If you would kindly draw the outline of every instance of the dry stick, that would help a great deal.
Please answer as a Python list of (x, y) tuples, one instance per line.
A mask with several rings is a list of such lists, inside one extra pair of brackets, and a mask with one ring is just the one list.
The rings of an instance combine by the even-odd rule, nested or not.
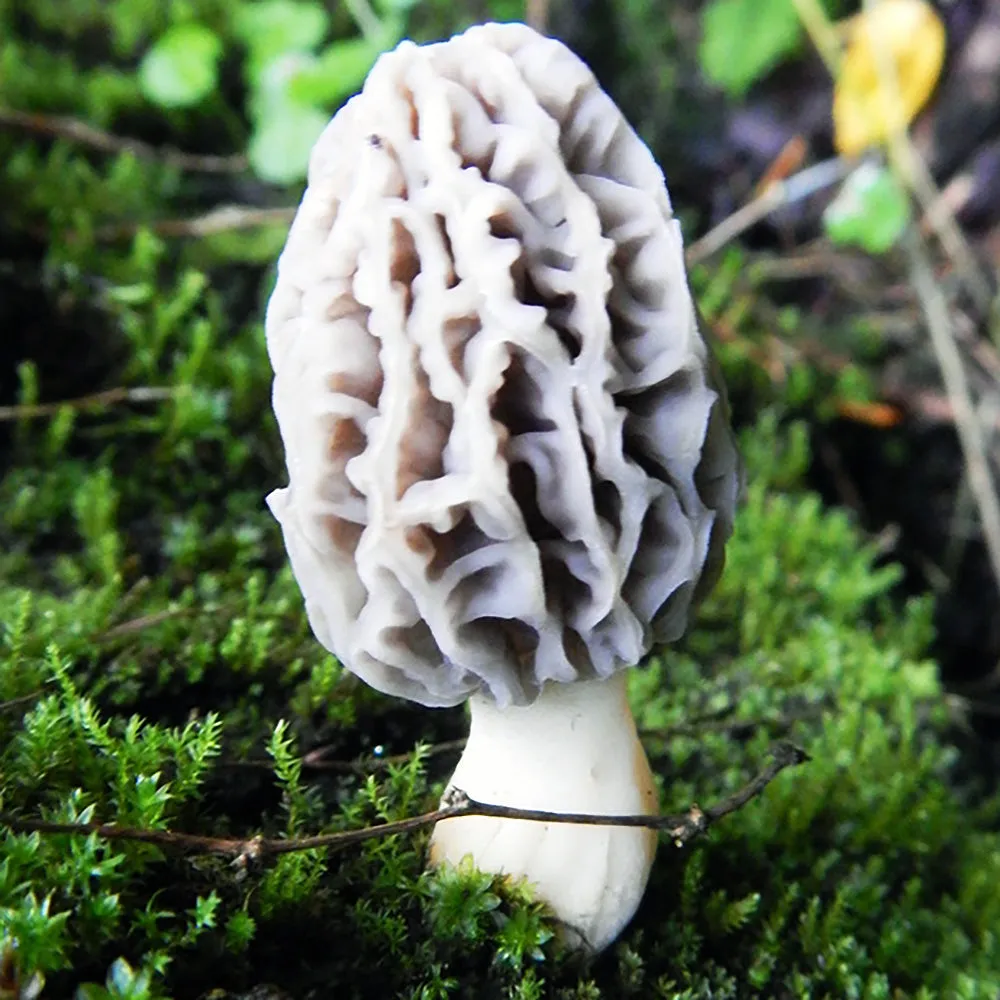
[(839, 72), (842, 55), (840, 39), (823, 8), (817, 0), (792, 0), (798, 15), (831, 76), (835, 79)]
[(38, 690), (28, 694), (5, 700), (0, 702), (0, 712), (6, 711), (30, 703), (45, 694), (43, 690)]
[(186, 608), (170, 608), (154, 612), (112, 626), (95, 638), (100, 642), (133, 634), (175, 618), (195, 614), (194, 609)]
[(15, 833), (38, 833), (50, 835), (97, 836), (106, 840), (139, 842), (192, 854), (221, 855), (241, 861), (254, 861), (300, 851), (338, 849), (373, 839), (413, 832), (449, 819), (473, 816), (583, 825), (642, 827), (666, 832), (678, 847), (706, 832), (710, 825), (741, 808), (757, 796), (785, 769), (803, 764), (810, 759), (805, 750), (783, 740), (770, 748), (771, 762), (739, 791), (704, 809), (693, 803), (684, 813), (664, 816), (638, 815), (605, 815), (562, 813), (502, 806), (476, 801), (458, 789), (449, 791), (441, 808), (424, 814), (374, 826), (317, 836), (287, 839), (257, 837), (238, 839), (131, 828), (99, 823), (55, 823), (0, 814), (0, 825)]
[[(353, 760), (325, 759), (326, 748), (320, 747), (306, 753), (301, 760), (303, 769), (312, 772), (352, 775), (364, 775), (398, 765), (404, 765), (413, 761), (415, 750), (383, 757), (363, 757)], [(270, 758), (250, 758), (241, 760), (220, 760), (219, 766), (231, 769), (274, 771), (274, 761)], [(462, 738), (426, 745), (423, 751), (424, 759), (463, 751), (468, 739)]]
[[(961, 279), (981, 312), (988, 315), (992, 305), (993, 291), (990, 281), (982, 272), (968, 243), (953, 214), (948, 211), (929, 169), (910, 139), (905, 121), (889, 121), (888, 150), (890, 163), (916, 199), (943, 248), (954, 263)], [(895, 66), (886, 46), (876, 45), (876, 67), (880, 87), (892, 100), (897, 108), (901, 105), (899, 81)], [(864, 13), (870, 15), (874, 9), (874, 0), (863, 0)]]
[[(969, 540), (977, 534), (976, 515), (978, 511), (975, 497), (970, 489), (968, 469), (964, 468), (957, 488), (948, 531), (948, 542), (941, 559), (942, 566), (949, 578), (955, 578), (960, 568)], [(1000, 413), (991, 399), (983, 399), (976, 411), (975, 417), (979, 427), (993, 429), (997, 426)]]
[(991, 702), (987, 702), (964, 695), (953, 693), (947, 695), (945, 701), (948, 706), (962, 712), (995, 717), (1000, 716), (1000, 706)]
[[(992, 300), (992, 291), (989, 280), (984, 276), (961, 230), (937, 189), (929, 170), (903, 127), (890, 137), (889, 146), (890, 158), (923, 210), (926, 223), (932, 227), (945, 251), (954, 262), (961, 278), (981, 310), (988, 311)], [(793, 0), (800, 19), (835, 83), (839, 73), (841, 57), (840, 40), (836, 30), (818, 0)], [(880, 47), (877, 61), (881, 87), (890, 89), (898, 100), (898, 81), (885, 47)], [(873, 0), (864, 0), (865, 12), (873, 9)]]
[(152, 159), (182, 170), (209, 173), (240, 173), (248, 168), (247, 158), (242, 155), (227, 156), (191, 154), (169, 147), (157, 147), (138, 140), (120, 137), (101, 130), (68, 116), (50, 116), (0, 107), (0, 126), (19, 128), (37, 134), (66, 139), (102, 152), (111, 153), (128, 152), (141, 159)]
[(903, 240), (910, 264), (911, 278), (922, 308), (933, 348), (954, 413), (956, 429), (966, 463), (969, 485), (975, 498), (995, 580), (1000, 588), (1000, 506), (988, 464), (986, 442), (974, 409), (964, 367), (952, 332), (948, 304), (935, 279), (930, 261), (918, 235), (910, 229)]
[(701, 238), (688, 247), (684, 258), (689, 265), (697, 263), (709, 257), (778, 208), (791, 204), (839, 182), (853, 169), (853, 164), (838, 158), (820, 162), (797, 173), (785, 180), (777, 181), (770, 185), (764, 193), (751, 201), (725, 219)]
[[(820, 708), (793, 713), (777, 719), (730, 719), (717, 717), (732, 711), (735, 706), (728, 706), (723, 712), (701, 718), (694, 721), (658, 729), (640, 729), (640, 736), (653, 738), (668, 739), (679, 737), (698, 737), (711, 733), (735, 735), (768, 727), (778, 730), (788, 730), (794, 722), (808, 719), (820, 712)], [(399, 764), (406, 764), (412, 760), (414, 751), (384, 757), (349, 761), (336, 760), (326, 761), (315, 751), (304, 755), (302, 761), (303, 767), (313, 770), (329, 770), (344, 773), (365, 773)], [(466, 737), (429, 745), (425, 751), (426, 758), (462, 751), (468, 743)], [(273, 769), (273, 761), (268, 758), (244, 762), (248, 766), (261, 766)], [(232, 762), (236, 766), (245, 766), (240, 762)]]
[[(947, 301), (936, 284), (930, 262), (917, 234), (910, 230), (903, 241), (910, 261), (911, 276), (925, 316), (933, 347), (954, 412), (957, 431), (967, 466), (970, 486), (975, 497), (996, 583), (1000, 587), (1000, 509), (988, 465), (985, 439), (973, 408), (965, 373), (952, 331)], [(964, 283), (980, 309), (988, 313), (994, 296), (989, 280), (983, 275), (953, 215), (947, 212), (928, 169), (908, 136), (905, 125), (900, 122), (890, 133), (888, 143), (890, 162), (916, 198), (946, 251), (954, 262)], [(830, 57), (836, 36), (833, 28), (817, 0), (793, 0), (803, 22), (836, 81), (838, 65)], [(884, 47), (879, 47), (876, 60), (880, 86), (899, 102), (899, 82), (892, 61)], [(864, 0), (864, 11), (869, 14), (874, 8), (874, 0)]]
[(131, 238), (142, 228), (164, 237), (203, 237), (220, 233), (269, 225), (288, 225), (292, 222), (298, 206), (283, 206), (268, 208), (227, 205), (213, 209), (205, 214), (191, 218), (169, 219), (149, 222), (112, 224), (98, 228), (95, 237), (102, 242)]
[[(330, 771), (340, 773), (364, 773), (410, 763), (414, 757), (414, 751), (379, 757), (350, 761), (324, 759), (323, 748), (318, 748), (305, 754), (302, 759), (302, 767), (316, 771)], [(467, 743), (466, 737), (452, 740), (444, 741), (426, 746), (423, 752), (424, 759), (462, 751)], [(273, 770), (274, 765), (272, 760), (247, 761), (250, 766), (263, 765)]]
[[(987, 443), (973, 404), (965, 371), (953, 331), (948, 303), (935, 280), (931, 263), (918, 234), (912, 229), (905, 235), (904, 244), (910, 264), (911, 278), (923, 310), (933, 348), (955, 416), (956, 427), (965, 460), (968, 483), (976, 503), (996, 585), (1000, 589), (1000, 508), (987, 456)], [(930, 213), (931, 207), (942, 204), (934, 180), (901, 123), (889, 133), (890, 162), (911, 190), (934, 225), (941, 244), (955, 262), (967, 288), (984, 314), (991, 308), (993, 293), (988, 279), (982, 274), (954, 216), (947, 212)], [(880, 48), (877, 61), (881, 85), (899, 102), (899, 82), (893, 65), (884, 48)], [(863, 0), (866, 13), (873, 9), (872, 0)]]
[(366, 40), (374, 45), (380, 50), (384, 45), (385, 30), (382, 23), (377, 14), (367, 0), (345, 0), (345, 4), (357, 26)]
[(92, 409), (124, 402), (138, 403), (157, 402), (171, 398), (175, 393), (174, 389), (166, 387), (117, 387), (85, 396), (53, 403), (0, 406), (0, 422), (56, 416), (64, 407), (80, 410)]
[(549, 0), (526, 0), (525, 7), (525, 23), (536, 31), (543, 34), (547, 31)]
[[(717, 717), (732, 711), (735, 706), (729, 706), (722, 712), (687, 723), (653, 730), (640, 730), (640, 735), (665, 739), (677, 737), (698, 737), (710, 732), (734, 735), (768, 727), (774, 730), (788, 730), (794, 722), (807, 719), (817, 714), (820, 709), (799, 712), (776, 719), (730, 719)], [(319, 747), (304, 754), (301, 765), (305, 771), (351, 775), (364, 775), (398, 765), (406, 765), (412, 761), (415, 754), (413, 750), (382, 757), (368, 756), (353, 760), (326, 760), (325, 755), (329, 748)], [(467, 746), (467, 738), (459, 738), (423, 746), (424, 759), (460, 752)], [(219, 766), (231, 769), (260, 770), (273, 771), (275, 762), (270, 758), (251, 758), (240, 760), (221, 760)]]
[(891, 161), (913, 193), (924, 214), (924, 219), (934, 232), (944, 250), (953, 261), (960, 277), (979, 310), (987, 315), (992, 307), (993, 290), (989, 279), (985, 276), (953, 214), (939, 192), (928, 167), (908, 136), (904, 133), (890, 143)]

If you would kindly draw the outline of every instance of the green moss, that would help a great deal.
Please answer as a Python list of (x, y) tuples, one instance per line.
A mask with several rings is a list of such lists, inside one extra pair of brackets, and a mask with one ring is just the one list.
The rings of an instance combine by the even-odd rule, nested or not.
[[(843, 512), (826, 509), (799, 485), (808, 457), (804, 429), (765, 413), (743, 437), (751, 481), (723, 580), (687, 640), (632, 674), (631, 696), (668, 809), (718, 799), (748, 779), (779, 734), (806, 746), (813, 763), (780, 776), (762, 797), (684, 850), (664, 842), (642, 910), (619, 944), (589, 967), (562, 953), (543, 910), (526, 892), (470, 870), (425, 873), (426, 833), (371, 841), (338, 853), (302, 852), (266, 866), (171, 854), (149, 844), (0, 831), (0, 948), (13, 949), (23, 983), (44, 973), (51, 995), (130, 996), (237, 995), (259, 983), (275, 983), (291, 995), (439, 998), (993, 997), (1000, 988), (998, 807), (968, 787), (928, 649), (931, 605), (892, 596), (898, 576)], [(0, 192), (14, 211), (0, 234), (5, 290), (27, 303), (0, 348), (22, 403), (44, 403), (121, 386), (132, 394), (0, 423), (0, 810), (14, 816), (74, 823), (91, 819), (221, 836), (334, 831), (413, 814), (433, 805), (452, 762), (425, 746), (462, 734), (462, 712), (431, 712), (378, 696), (352, 678), (313, 640), (264, 494), (284, 480), (260, 321), (270, 274), (232, 233), (224, 239), (168, 242), (142, 230), (124, 239), (100, 234), (106, 226), (181, 217), (238, 197), (246, 181), (190, 175), (154, 159), (96, 153), (71, 143), (0, 131)], [(135, 87), (135, 63), (154, 33), (192, 12), (223, 30), (222, 5), (39, 2), (26, 17), (0, 2), (2, 103), (25, 110), (72, 114), (181, 147), (238, 153), (239, 88), (216, 96), (227, 107), (174, 116), (143, 104)], [(414, 752), (388, 767), (321, 769), (301, 754), (320, 745), (326, 760)], [(704, 307), (713, 315), (735, 306), (724, 268), (719, 282), (698, 279)], [(731, 346), (723, 359), (735, 385), (755, 369)], [(107, 53), (84, 46), (96, 23), (110, 39)], [(205, 135), (213, 114), (230, 123)]]

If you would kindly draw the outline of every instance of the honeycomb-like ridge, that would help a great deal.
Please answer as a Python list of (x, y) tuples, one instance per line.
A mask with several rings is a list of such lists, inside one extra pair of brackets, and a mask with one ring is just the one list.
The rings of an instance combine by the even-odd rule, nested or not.
[(685, 629), (691, 604), (718, 577), (737, 499), (738, 462), (723, 400), (696, 318), (685, 274), (680, 230), (658, 164), (583, 63), (564, 46), (521, 25), (490, 23), (434, 46), (405, 43), (378, 59), (361, 93), (336, 114), (312, 153), (307, 190), (282, 255), (265, 326), (274, 373), (274, 405), (286, 449), (290, 485), (270, 495), (317, 639), (372, 687), (428, 705), (452, 705), (478, 689), (501, 705), (529, 703), (544, 682), (606, 676), (641, 659), (654, 641), (676, 639)]

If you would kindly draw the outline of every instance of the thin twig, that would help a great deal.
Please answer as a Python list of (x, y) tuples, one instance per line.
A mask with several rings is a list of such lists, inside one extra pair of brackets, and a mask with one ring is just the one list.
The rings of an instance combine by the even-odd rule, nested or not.
[[(303, 756), (302, 763), (304, 768), (319, 771), (330, 771), (342, 773), (366, 773), (409, 763), (414, 759), (414, 751), (353, 761), (333, 760), (324, 760), (325, 748), (317, 748)], [(466, 747), (467, 739), (461, 738), (437, 743), (423, 748), (423, 759), (460, 752)], [(265, 762), (273, 769), (273, 760)]]
[(920, 223), (921, 234), (926, 236), (937, 232), (966, 207), (976, 192), (976, 182), (972, 173), (965, 173), (953, 176), (940, 191), (935, 201), (926, 208)]
[(536, 31), (543, 34), (546, 32), (548, 23), (549, 4), (549, 0), (526, 0), (525, 7), (525, 23)]
[(840, 37), (818, 0), (792, 0), (798, 15), (831, 76), (836, 78), (839, 72), (842, 55)]
[(0, 406), (0, 422), (21, 420), (55, 416), (65, 407), (80, 410), (94, 409), (125, 402), (134, 403), (157, 402), (172, 398), (175, 394), (175, 389), (167, 387), (117, 387), (89, 395), (68, 400), (50, 403)]
[[(366, 756), (355, 760), (325, 759), (328, 747), (319, 747), (304, 754), (301, 762), (303, 769), (312, 772), (357, 775), (363, 775), (398, 765), (405, 765), (413, 760), (415, 751), (411, 751), (382, 757)], [(219, 762), (219, 766), (234, 769), (274, 771), (274, 762), (271, 758), (260, 757), (240, 760), (224, 760)], [(434, 743), (423, 748), (424, 759), (461, 752), (467, 743), (465, 738)]]
[(302, 838), (278, 839), (259, 837), (236, 839), (124, 827), (99, 823), (55, 823), (0, 814), (0, 825), (15, 833), (39, 833), (49, 835), (96, 836), (105, 840), (139, 842), (189, 854), (226, 856), (242, 861), (256, 861), (285, 854), (309, 850), (335, 850), (377, 838), (414, 832), (445, 820), (473, 816), (583, 825), (642, 827), (666, 832), (678, 847), (705, 833), (712, 824), (741, 808), (757, 796), (784, 770), (807, 762), (810, 758), (804, 750), (788, 742), (780, 742), (771, 748), (771, 760), (761, 772), (735, 793), (704, 809), (693, 803), (684, 813), (663, 816), (647, 815), (598, 815), (586, 813), (564, 813), (515, 808), (476, 801), (458, 789), (451, 789), (440, 809), (405, 819), (353, 830)]
[(214, 209), (203, 215), (191, 218), (169, 219), (156, 221), (114, 224), (101, 227), (96, 231), (96, 238), (101, 241), (110, 241), (132, 238), (141, 228), (163, 237), (203, 237), (225, 232), (272, 225), (290, 225), (298, 208), (291, 206), (264, 208), (230, 205)]
[(36, 690), (36, 691), (0, 702), (0, 712), (16, 708), (34, 701), (44, 694), (44, 690)]
[(841, 159), (831, 159), (813, 165), (783, 180), (775, 181), (761, 194), (729, 216), (689, 247), (684, 255), (689, 265), (697, 263), (709, 257), (777, 209), (792, 204), (839, 182), (849, 173), (853, 165)]
[(890, 158), (893, 165), (913, 193), (924, 214), (925, 221), (933, 230), (944, 250), (954, 263), (958, 274), (977, 307), (984, 315), (989, 313), (993, 298), (993, 291), (990, 281), (983, 272), (957, 221), (939, 192), (928, 167), (908, 135), (904, 134), (894, 137), (890, 143)]
[[(953, 261), (963, 282), (979, 308), (985, 312), (989, 310), (993, 295), (990, 282), (982, 272), (955, 218), (942, 198), (926, 165), (910, 138), (905, 123), (892, 131), (887, 142), (890, 161), (918, 202), (924, 214), (925, 222), (933, 229), (945, 251)], [(800, 19), (836, 84), (840, 67), (840, 46), (836, 29), (817, 0), (793, 0)], [(898, 100), (898, 79), (885, 46), (880, 46), (876, 59), (880, 86), (887, 89)], [(866, 13), (873, 9), (874, 0), (863, 0)]]
[(25, 130), (36, 134), (65, 139), (105, 153), (130, 153), (141, 159), (156, 160), (168, 166), (188, 171), (210, 173), (239, 173), (248, 169), (248, 159), (243, 155), (223, 156), (185, 153), (172, 147), (157, 147), (139, 140), (117, 136), (67, 116), (51, 116), (0, 107), (0, 126)]
[(379, 48), (383, 48), (385, 33), (383, 25), (376, 12), (367, 0), (345, 0), (345, 5), (362, 34), (366, 40)]
[[(640, 736), (661, 739), (680, 737), (699, 737), (709, 733), (736, 735), (766, 728), (773, 732), (787, 731), (794, 722), (804, 720), (820, 713), (820, 706), (814, 706), (814, 710), (801, 712), (775, 719), (730, 719), (717, 717), (733, 712), (736, 706), (728, 706), (720, 712), (686, 723), (663, 728), (640, 730)], [(330, 747), (320, 746), (304, 754), (301, 762), (304, 770), (349, 775), (363, 775), (411, 762), (416, 750), (380, 757), (367, 755), (353, 760), (325, 759)], [(424, 760), (462, 752), (467, 744), (465, 737), (422, 746)], [(221, 760), (218, 766), (233, 769), (274, 771), (274, 761), (269, 757), (253, 757), (239, 760)]]
[[(722, 318), (711, 320), (712, 333), (720, 342), (738, 343), (749, 359), (775, 382), (782, 382), (790, 362), (807, 362), (824, 373), (837, 374), (849, 366), (850, 358), (832, 351), (803, 332), (793, 341), (771, 334), (763, 344), (746, 336)], [(906, 416), (918, 417), (930, 424), (956, 424), (956, 409), (947, 393), (899, 384), (893, 379), (883, 379), (880, 385), (882, 402), (861, 405), (834, 396), (832, 401), (841, 417), (873, 426), (889, 427), (897, 424)], [(817, 255), (807, 259), (798, 258), (808, 266), (781, 271), (781, 261), (755, 256), (751, 257), (753, 269), (761, 280), (808, 277), (821, 274), (830, 275), (840, 258), (830, 259)], [(964, 350), (993, 378), (1000, 381), (1000, 359), (992, 345), (976, 338), (959, 327), (954, 331)], [(891, 315), (874, 314), (867, 317), (884, 325), (898, 316), (899, 329), (911, 330), (920, 316), (915, 307), (912, 316), (908, 310)], [(1000, 433), (1000, 414), (991, 417), (979, 414), (981, 426)], [(774, 324), (765, 322), (764, 326), (774, 328)]]
[(193, 614), (195, 609), (185, 608), (169, 608), (122, 622), (109, 628), (97, 637), (98, 641), (102, 641), (133, 634), (155, 626), (165, 621), (184, 616)]
[[(905, 119), (890, 119), (887, 145), (889, 160), (898, 177), (902, 179), (920, 206), (926, 221), (934, 232), (944, 250), (954, 263), (960, 277), (981, 312), (986, 315), (991, 307), (993, 292), (990, 281), (983, 273), (954, 215), (943, 200), (929, 169), (910, 138)], [(890, 54), (887, 44), (876, 45), (875, 60), (880, 87), (891, 98), (893, 108), (901, 107), (900, 85), (895, 63)], [(875, 6), (875, 0), (863, 0), (864, 14), (872, 16)]]
[(911, 230), (906, 235), (903, 242), (910, 263), (911, 279), (921, 304), (933, 348), (954, 413), (956, 429), (967, 467), (969, 485), (975, 499), (996, 584), (1000, 589), (1000, 505), (988, 463), (986, 442), (973, 405), (964, 367), (952, 332), (948, 304), (935, 279), (930, 261), (918, 234)]

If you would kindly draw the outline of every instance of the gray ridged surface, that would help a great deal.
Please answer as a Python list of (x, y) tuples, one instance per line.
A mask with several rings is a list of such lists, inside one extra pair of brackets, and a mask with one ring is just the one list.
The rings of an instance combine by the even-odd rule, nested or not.
[(544, 680), (602, 676), (638, 661), (655, 640), (673, 640), (684, 631), (692, 600), (715, 581), (731, 529), (738, 488), (738, 460), (686, 283), (680, 233), (659, 167), (582, 62), (563, 46), (520, 25), (483, 25), (440, 45), (404, 45), (380, 58), (360, 94), (337, 114), (314, 149), (307, 191), (285, 248), (265, 327), (274, 370), (274, 406), (287, 452), (290, 486), (270, 495), (317, 638), (369, 685), (429, 705), (455, 705), (478, 688), (501, 704), (530, 702)]

